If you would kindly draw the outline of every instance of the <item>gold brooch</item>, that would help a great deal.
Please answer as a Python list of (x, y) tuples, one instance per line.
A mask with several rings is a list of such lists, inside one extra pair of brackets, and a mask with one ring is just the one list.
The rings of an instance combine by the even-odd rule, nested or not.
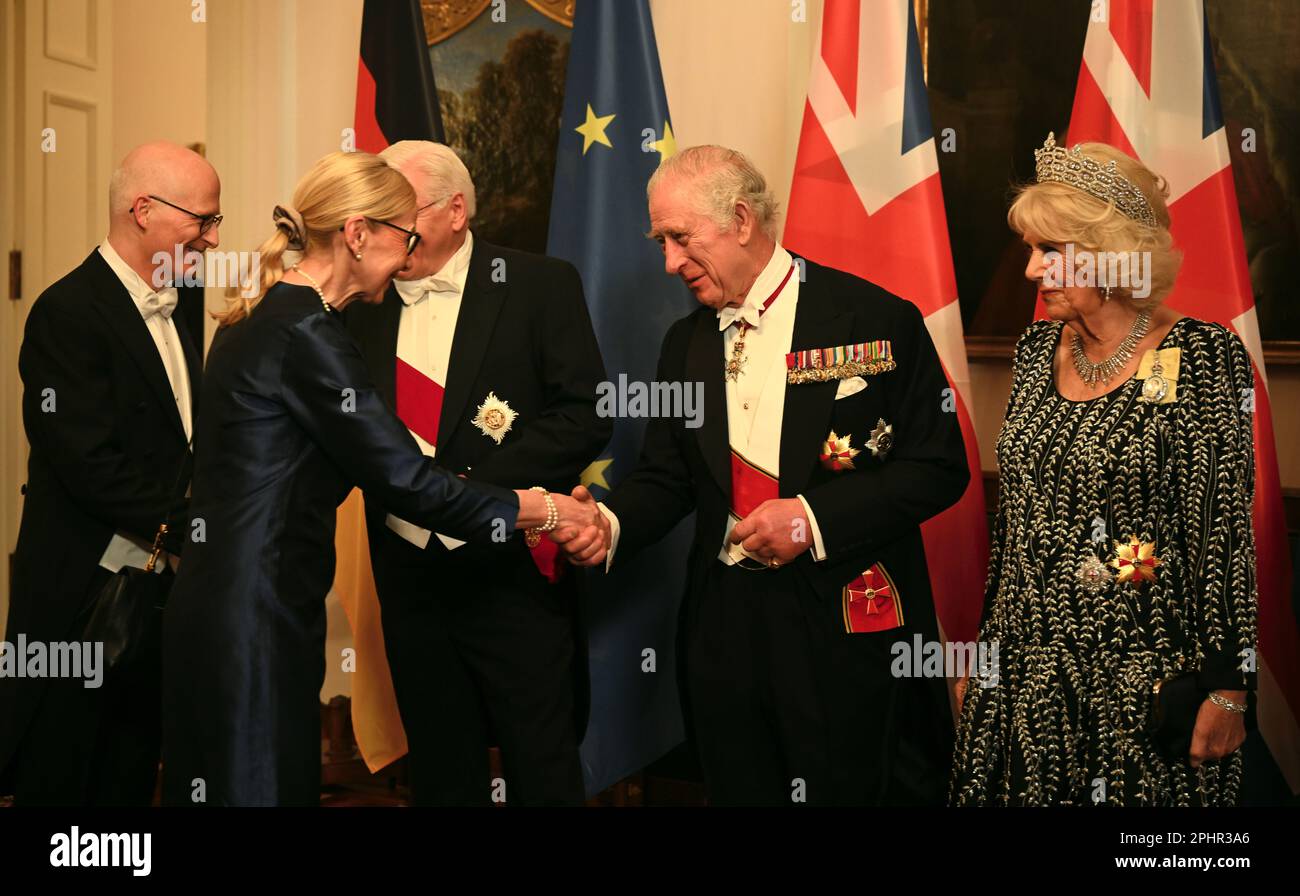
[(833, 472), (855, 469), (853, 458), (859, 454), (860, 450), (851, 447), (851, 433), (841, 438), (832, 430), (823, 444), (820, 459), (822, 466)]
[(1142, 388), (1142, 398), (1148, 402), (1157, 403), (1169, 392), (1169, 381), (1162, 376), (1163, 370), (1157, 357), (1152, 369), (1151, 375), (1144, 380)]
[(893, 444), (892, 425), (886, 423), (882, 418), (878, 418), (878, 423), (871, 433), (867, 446), (875, 457), (884, 458), (892, 448)]
[(1138, 583), (1146, 581), (1153, 581), (1156, 577), (1155, 569), (1163, 562), (1155, 553), (1155, 542), (1142, 542), (1136, 535), (1130, 535), (1126, 542), (1115, 541), (1116, 558), (1108, 564), (1118, 571), (1117, 581), (1121, 583), (1129, 582)]
[(1180, 348), (1153, 350), (1146, 353), (1135, 376), (1141, 383), (1140, 400), (1153, 404), (1168, 404), (1177, 400), (1177, 386), (1180, 362)]
[(518, 414), (504, 401), (495, 396), (494, 392), (490, 392), (484, 402), (478, 406), (476, 415), (471, 422), (484, 434), (492, 438), (499, 445), (511, 427)]

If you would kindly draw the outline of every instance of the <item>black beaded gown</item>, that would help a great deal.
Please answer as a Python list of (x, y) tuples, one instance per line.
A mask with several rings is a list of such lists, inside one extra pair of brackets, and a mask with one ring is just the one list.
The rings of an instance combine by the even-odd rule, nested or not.
[(164, 616), (163, 662), (164, 802), (173, 805), (319, 805), (320, 774), (319, 694), (325, 673), (326, 595), (334, 579), (335, 510), (354, 486), (360, 486), (407, 519), (463, 539), (490, 539), (514, 529), (519, 506), (514, 492), (484, 483), (467, 482), (432, 464), (374, 387), (359, 349), (336, 312), (326, 311), (313, 288), (280, 283), (272, 287), (247, 319), (220, 331), (210, 352), (203, 383), (203, 412), (197, 429), (190, 538)]
[(997, 644), (996, 664), (985, 681), (971, 677), (960, 718), (950, 799), (956, 805), (1222, 805), (1235, 803), (1240, 783), (1241, 751), (1195, 770), (1186, 760), (1164, 760), (1146, 734), (1154, 681), (1193, 668), (1205, 690), (1254, 688), (1254, 671), (1244, 672), (1256, 637), (1255, 561), (1251, 514), (1253, 494), (1252, 369), (1242, 341), (1222, 326), (1182, 317), (1159, 345), (1166, 378), (1176, 353), (1177, 380), (1163, 401), (1147, 401), (1137, 376), (1107, 395), (1084, 401), (1065, 400), (1055, 386), (1053, 362), (1063, 323), (1044, 321), (1033, 323), (1016, 347), (1012, 390), (997, 448), (1001, 485), (980, 634), (981, 642)]

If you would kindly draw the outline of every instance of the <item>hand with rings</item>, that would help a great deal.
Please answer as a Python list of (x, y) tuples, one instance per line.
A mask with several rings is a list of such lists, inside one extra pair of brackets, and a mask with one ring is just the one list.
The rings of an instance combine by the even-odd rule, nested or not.
[(791, 562), (812, 546), (811, 527), (802, 502), (798, 498), (766, 500), (734, 526), (729, 539), (734, 544), (739, 544), (751, 555), (765, 562), (771, 570)]

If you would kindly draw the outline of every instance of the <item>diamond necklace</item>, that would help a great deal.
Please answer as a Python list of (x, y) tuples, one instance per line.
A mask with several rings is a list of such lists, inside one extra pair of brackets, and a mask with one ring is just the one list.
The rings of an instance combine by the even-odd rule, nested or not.
[(1137, 316), (1129, 332), (1110, 356), (1095, 364), (1088, 359), (1084, 351), (1081, 337), (1075, 332), (1072, 337), (1072, 356), (1075, 367), (1082, 381), (1089, 387), (1095, 387), (1099, 382), (1108, 384), (1130, 361), (1137, 346), (1145, 336), (1149, 329), (1151, 316), (1149, 311), (1144, 311)]

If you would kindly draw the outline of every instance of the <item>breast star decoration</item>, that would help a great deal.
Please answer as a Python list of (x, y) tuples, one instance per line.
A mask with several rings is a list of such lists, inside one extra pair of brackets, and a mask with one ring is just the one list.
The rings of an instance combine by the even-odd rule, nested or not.
[(471, 422), (485, 435), (490, 437), (499, 445), (510, 430), (513, 423), (518, 415), (507, 403), (496, 396), (494, 392), (490, 392), (483, 403), (478, 406), (476, 415)]
[(823, 467), (833, 472), (855, 469), (853, 458), (859, 454), (860, 450), (851, 447), (851, 433), (841, 438), (832, 430), (823, 444), (820, 456), (820, 461)]
[(1078, 568), (1077, 575), (1084, 589), (1091, 594), (1099, 594), (1108, 588), (1114, 576), (1109, 567), (1100, 560), (1096, 555), (1089, 552), (1085, 557)]
[(879, 417), (877, 425), (872, 431), (867, 446), (874, 457), (884, 458), (892, 448), (894, 439), (892, 431), (892, 424), (887, 424), (883, 419)]
[(1129, 535), (1126, 541), (1115, 541), (1116, 557), (1108, 564), (1117, 571), (1116, 580), (1120, 583), (1130, 582), (1137, 584), (1148, 581), (1154, 581), (1156, 577), (1156, 568), (1163, 562), (1155, 553), (1155, 542), (1142, 542), (1136, 535)]

